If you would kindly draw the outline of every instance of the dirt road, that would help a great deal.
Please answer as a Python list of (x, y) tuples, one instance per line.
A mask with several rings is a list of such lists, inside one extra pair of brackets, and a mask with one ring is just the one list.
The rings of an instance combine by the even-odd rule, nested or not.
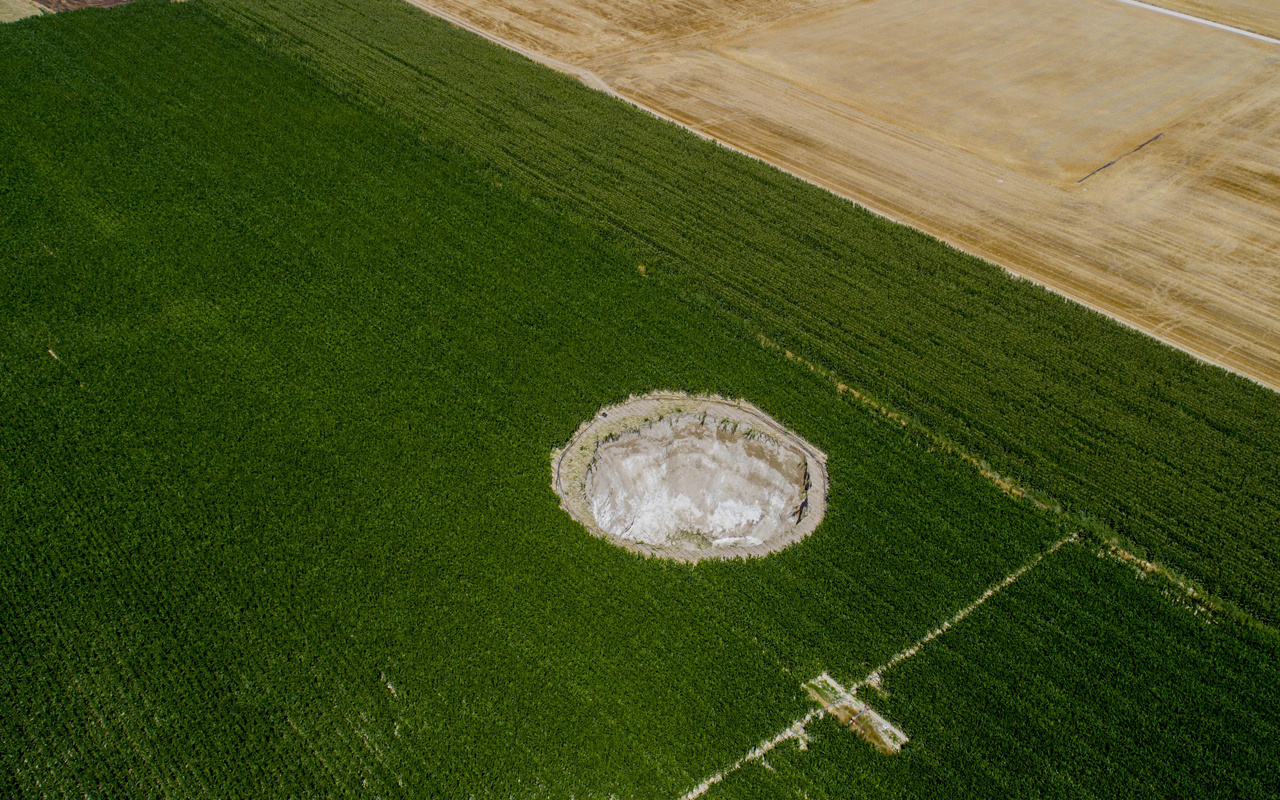
[[(675, 121), (989, 260), (1186, 351), (1280, 390), (1280, 44), (1256, 38), (1116, 0), (871, 0), (669, 0), (413, 0), (418, 4)], [(1246, 0), (1220, 0), (1223, 25), (1248, 11), (1265, 23), (1270, 11)], [(1186, 14), (1192, 0), (1170, 0), (1160, 4)]]
[(1212, 21), (1238, 29), (1249, 31), (1275, 39), (1280, 39), (1280, 4), (1272, 0), (1150, 0), (1154, 5), (1186, 14), (1195, 18)]

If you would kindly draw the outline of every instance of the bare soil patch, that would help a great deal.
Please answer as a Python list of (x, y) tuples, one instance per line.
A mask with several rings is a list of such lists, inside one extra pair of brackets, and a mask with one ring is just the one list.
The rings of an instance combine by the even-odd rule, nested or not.
[(825, 514), (827, 479), (825, 455), (746, 401), (668, 393), (654, 393), (605, 408), (581, 427), (565, 448), (552, 454), (553, 486), (567, 512), (592, 532), (634, 552), (685, 561), (760, 556), (780, 549), (812, 533)]

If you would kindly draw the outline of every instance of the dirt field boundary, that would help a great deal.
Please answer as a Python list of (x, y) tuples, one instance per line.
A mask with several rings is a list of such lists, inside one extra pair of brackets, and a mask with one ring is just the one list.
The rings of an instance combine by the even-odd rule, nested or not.
[(404, 0), (410, 5), (533, 61), (574, 78), (589, 88), (595, 89), (664, 121), (676, 126), (704, 140), (782, 171), (805, 183), (824, 190), (855, 204), (886, 220), (899, 224), (907, 224), (887, 213), (837, 191), (834, 187), (792, 171), (755, 153), (727, 142), (627, 95), (622, 94), (593, 72), (547, 56), (491, 33), (459, 17), (436, 8), (421, 0)]
[[(592, 72), (552, 58), (493, 34), (478, 26), (460, 17), (450, 14), (419, 0), (404, 0), (410, 4), (457, 27), (461, 28), (502, 47), (517, 53), (535, 62), (575, 78), (588, 87), (604, 92), (614, 97), (639, 106), (617, 92), (604, 81)], [(644, 108), (651, 113), (657, 113), (650, 109)]]
[[(785, 172), (802, 181), (829, 192), (887, 220), (912, 227), (961, 251), (995, 265), (1010, 275), (1032, 283), (1112, 319), (1129, 328), (1183, 352), (1204, 363), (1235, 373), (1274, 391), (1280, 391), (1274, 366), (1265, 362), (1259, 365), (1250, 350), (1240, 350), (1240, 344), (1218, 339), (1214, 329), (1192, 328), (1186, 331), (1167, 320), (1146, 317), (1118, 301), (1109, 306), (1108, 296), (1081, 285), (1074, 276), (1058, 274), (1055, 261), (1046, 262), (1050, 268), (1034, 260), (1023, 268), (1000, 252), (966, 243), (957, 232), (938, 225), (938, 220), (883, 205), (886, 199), (875, 192), (852, 189), (835, 176), (762, 150), (757, 152), (750, 142), (734, 144), (699, 127), (696, 120), (686, 121), (615, 87), (595, 72), (543, 54), (432, 4), (432, 0), (405, 0), (413, 6), (538, 63), (572, 77), (587, 86), (603, 92), (711, 142)], [(1269, 43), (1280, 44), (1280, 40), (1134, 0), (1116, 0), (1122, 3)], [(1137, 302), (1133, 297), (1124, 302)]]

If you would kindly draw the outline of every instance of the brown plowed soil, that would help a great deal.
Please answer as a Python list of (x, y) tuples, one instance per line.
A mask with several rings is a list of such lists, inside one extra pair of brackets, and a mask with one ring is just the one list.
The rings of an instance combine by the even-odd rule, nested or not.
[[(1213, 363), (1280, 389), (1280, 45), (1110, 0), (671, 0), (410, 0), (527, 52), (556, 61), (644, 107), (991, 261)], [(1253, 0), (1162, 0), (1163, 6), (1273, 33), (1271, 7)]]

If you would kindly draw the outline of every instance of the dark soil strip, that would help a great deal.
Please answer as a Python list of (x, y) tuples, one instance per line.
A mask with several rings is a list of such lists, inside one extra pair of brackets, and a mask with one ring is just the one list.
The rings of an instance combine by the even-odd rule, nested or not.
[(1158, 139), (1163, 135), (1163, 131), (1132, 150), (1124, 154), (1096, 169), (1081, 179), (1077, 181), (1078, 184), (1083, 182), (1099, 172), (1113, 165), (1126, 156), (1137, 152)]

